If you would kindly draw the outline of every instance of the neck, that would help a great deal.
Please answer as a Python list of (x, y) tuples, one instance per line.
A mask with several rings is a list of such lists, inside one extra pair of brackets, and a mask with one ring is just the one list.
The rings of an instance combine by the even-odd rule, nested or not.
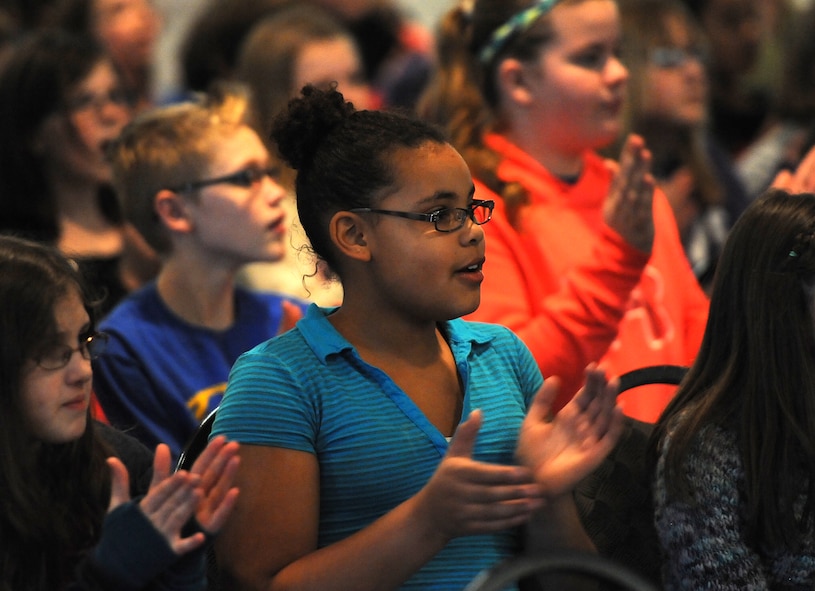
[(342, 305), (338, 311), (329, 317), (335, 328), (365, 356), (365, 352), (373, 353), (378, 357), (388, 357), (396, 359), (410, 359), (420, 364), (437, 356), (439, 351), (439, 336), (436, 320), (412, 319), (394, 308), (385, 308), (366, 297), (355, 297), (354, 291), (345, 294)]
[(580, 174), (583, 164), (583, 155), (585, 150), (582, 146), (568, 147), (553, 145), (549, 142), (532, 126), (516, 125), (507, 130), (504, 134), (510, 141), (534, 159), (555, 176), (563, 178), (574, 177)]
[(215, 330), (225, 330), (233, 324), (235, 319), (234, 296), (236, 269), (221, 269), (209, 265), (201, 259), (174, 253), (163, 265), (157, 280), (157, 287), (160, 296), (169, 309), (179, 317), (190, 324)]

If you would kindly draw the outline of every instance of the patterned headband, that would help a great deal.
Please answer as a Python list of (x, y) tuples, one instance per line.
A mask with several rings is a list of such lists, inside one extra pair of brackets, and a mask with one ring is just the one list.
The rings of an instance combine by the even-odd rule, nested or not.
[(559, 0), (540, 0), (530, 7), (514, 15), (505, 23), (493, 32), (488, 42), (479, 53), (479, 59), (482, 64), (489, 64), (498, 53), (505, 45), (511, 36), (523, 31), (532, 25), (537, 19), (550, 11)]

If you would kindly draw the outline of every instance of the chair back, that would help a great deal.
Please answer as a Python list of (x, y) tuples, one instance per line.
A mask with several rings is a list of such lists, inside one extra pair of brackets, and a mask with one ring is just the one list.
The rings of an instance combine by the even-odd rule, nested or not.
[(520, 556), (506, 560), (493, 568), (483, 572), (466, 587), (463, 591), (503, 591), (509, 586), (533, 575), (550, 574), (574, 574), (587, 576), (601, 582), (615, 584), (613, 588), (634, 591), (658, 591), (656, 587), (636, 573), (614, 561), (597, 554), (575, 551), (561, 551), (538, 556)]
[[(196, 459), (207, 446), (217, 412), (217, 407), (206, 416), (180, 454), (176, 466), (176, 470), (190, 470)], [(207, 591), (219, 591), (221, 587), (218, 567), (212, 541), (208, 539), (206, 550), (206, 563)]]
[(181, 452), (176, 464), (176, 471), (181, 470), (189, 470), (197, 458), (207, 445), (216, 415), (218, 409), (214, 408), (203, 420), (192, 437)]
[[(650, 435), (653, 428), (652, 424), (626, 417), (624, 431), (615, 447), (599, 466), (576, 486), (574, 496), (581, 522), (600, 555), (637, 573), (657, 587), (661, 586), (661, 562), (660, 547), (653, 520), (650, 476), (645, 457)], [(678, 385), (687, 373), (688, 367), (673, 365), (655, 365), (632, 370), (620, 376), (620, 392), (647, 384), (659, 384)]]

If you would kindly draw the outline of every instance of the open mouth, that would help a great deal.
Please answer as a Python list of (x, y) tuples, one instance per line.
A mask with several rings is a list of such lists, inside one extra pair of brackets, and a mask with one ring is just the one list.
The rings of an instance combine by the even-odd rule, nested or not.
[(285, 215), (281, 215), (281, 216), (277, 218), (269, 224), (267, 226), (267, 230), (273, 232), (283, 232), (285, 229), (284, 221), (285, 223)]
[(485, 260), (483, 259), (469, 265), (458, 270), (459, 273), (473, 273), (482, 271)]

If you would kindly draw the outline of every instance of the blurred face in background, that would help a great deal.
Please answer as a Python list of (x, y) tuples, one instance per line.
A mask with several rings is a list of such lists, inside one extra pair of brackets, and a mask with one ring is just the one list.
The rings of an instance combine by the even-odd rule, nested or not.
[(111, 181), (111, 169), (105, 153), (107, 147), (119, 134), (132, 115), (121, 88), (120, 81), (111, 62), (104, 58), (94, 66), (86, 77), (67, 93), (62, 109), (48, 116), (41, 125), (34, 142), (35, 149), (44, 159), (47, 172), (54, 180), (94, 183), (100, 184)]
[(701, 13), (701, 24), (707, 35), (710, 44), (712, 68), (714, 72), (734, 75), (743, 74), (750, 70), (758, 59), (762, 35), (762, 20), (760, 0), (709, 0)]
[(646, 116), (660, 116), (696, 126), (705, 120), (708, 91), (707, 73), (703, 61), (701, 49), (693, 38), (687, 22), (679, 15), (667, 15), (665, 25), (669, 40), (659, 46), (649, 49), (644, 70), (644, 77), (642, 105)]
[(153, 57), (153, 52), (160, 29), (159, 15), (149, 0), (93, 0), (96, 34), (108, 50), (114, 61), (125, 73), (142, 70), (150, 67)]
[(366, 81), (359, 54), (354, 43), (350, 37), (339, 37), (332, 39), (313, 41), (304, 45), (298, 54), (292, 74), (292, 96), (297, 95), (302, 87), (309, 83), (325, 89), (332, 82), (338, 82), (337, 90), (343, 94), (346, 100), (352, 102), (357, 110), (369, 109), (372, 105), (372, 94)]

